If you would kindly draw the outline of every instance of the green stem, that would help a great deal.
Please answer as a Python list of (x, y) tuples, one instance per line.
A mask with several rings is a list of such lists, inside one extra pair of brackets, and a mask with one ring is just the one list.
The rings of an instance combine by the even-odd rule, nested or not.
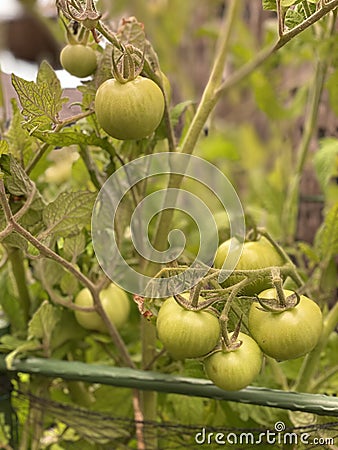
[(274, 380), (276, 380), (282, 388), (284, 390), (288, 391), (289, 389), (288, 382), (287, 378), (278, 362), (273, 358), (266, 356), (266, 359), (269, 365), (273, 375)]
[(327, 369), (321, 376), (317, 377), (311, 385), (311, 391), (313, 392), (317, 392), (320, 387), (325, 383), (332, 377), (336, 375), (338, 372), (338, 365), (336, 365), (332, 367)]
[(100, 190), (102, 187), (104, 183), (104, 181), (100, 175), (100, 174), (90, 154), (86, 145), (80, 144), (79, 147), (81, 156), (89, 174), (91, 180), (96, 189)]
[[(216, 105), (220, 97), (217, 92), (221, 83), (225, 62), (228, 52), (230, 39), (236, 19), (240, 4), (239, 0), (232, 0), (228, 7), (228, 13), (224, 19), (219, 38), (215, 60), (209, 79), (204, 91), (196, 112), (181, 147), (181, 153), (192, 154), (205, 124), (210, 114)], [(161, 250), (166, 241), (174, 212), (173, 209), (165, 209), (159, 213), (159, 216), (153, 244), (155, 248)], [(179, 189), (184, 177), (176, 174), (171, 174), (169, 179), (168, 188)]]
[(323, 89), (328, 63), (318, 59), (316, 66), (315, 75), (315, 81), (309, 89), (308, 111), (305, 123), (303, 135), (297, 153), (297, 161), (295, 170), (292, 178), (290, 182), (282, 215), (282, 225), (281, 229), (285, 231), (283, 239), (286, 242), (290, 240), (294, 241), (296, 232), (299, 203), (299, 192), (301, 179), (309, 151), (311, 140), (316, 129), (316, 124), (318, 116), (319, 107), (319, 103)]
[(315, 374), (319, 367), (320, 360), (321, 354), (324, 349), (326, 345), (330, 335), (334, 330), (338, 323), (338, 304), (337, 302), (330, 311), (325, 319), (322, 333), (319, 341), (315, 348), (305, 357), (300, 371), (294, 386), (295, 390), (303, 392), (310, 392), (311, 382)]
[[(142, 369), (150, 369), (152, 364), (156, 359), (156, 342), (157, 338), (156, 333), (156, 328), (154, 324), (141, 317), (141, 330), (142, 352)], [(156, 391), (141, 391), (140, 395), (141, 397), (141, 406), (144, 420), (151, 420), (156, 421), (157, 417), (157, 398), (158, 396)], [(147, 427), (144, 431), (144, 440), (147, 448), (157, 448), (157, 436), (151, 428)]]
[(279, 268), (275, 267), (273, 267), (271, 271), (272, 277), (272, 282), (275, 288), (276, 289), (278, 302), (280, 307), (286, 307), (287, 305), (286, 299), (285, 296), (283, 289), (283, 284), (282, 286), (283, 281), (281, 277)]
[(24, 319), (25, 323), (27, 323), (29, 319), (31, 300), (29, 292), (27, 286), (26, 271), (25, 271), (23, 254), (21, 250), (16, 248), (9, 248), (8, 252), (8, 256), (11, 263), (12, 269), (18, 292), (21, 309)]

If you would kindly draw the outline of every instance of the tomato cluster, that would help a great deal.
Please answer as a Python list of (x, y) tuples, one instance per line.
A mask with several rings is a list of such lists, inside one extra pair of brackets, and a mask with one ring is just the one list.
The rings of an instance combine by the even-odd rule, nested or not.
[[(220, 245), (215, 256), (214, 265), (215, 269), (235, 270), (222, 284), (222, 288), (228, 288), (238, 295), (254, 298), (248, 317), (248, 335), (237, 331), (229, 335), (224, 324), (224, 316), (220, 322), (217, 310), (209, 307), (202, 309), (198, 307), (203, 298), (198, 298), (197, 305), (187, 305), (189, 298), (188, 294), (182, 294), (185, 304), (172, 297), (165, 300), (158, 313), (156, 324), (158, 337), (173, 359), (203, 358), (206, 375), (218, 386), (226, 390), (242, 389), (253, 381), (260, 372), (264, 354), (279, 361), (301, 357), (314, 349), (320, 338), (322, 330), (322, 313), (316, 303), (304, 295), (298, 296), (298, 303), (284, 300), (293, 297), (293, 292), (274, 285), (270, 268), (281, 268), (286, 263), (283, 253), (264, 236), (260, 236), (257, 240), (244, 242), (241, 254), (235, 263), (231, 253), (233, 240), (227, 240)], [(95, 95), (95, 111), (98, 124), (111, 137), (121, 140), (139, 140), (151, 136), (162, 122), (165, 106), (165, 99), (170, 99), (170, 85), (164, 73), (159, 74), (162, 88), (151, 79), (142, 76), (133, 70), (125, 78), (123, 71), (119, 74), (116, 63), (112, 60), (114, 77), (100, 84)], [(97, 67), (96, 51), (87, 44), (67, 44), (60, 54), (61, 65), (70, 73), (81, 78), (92, 75)], [(127, 294), (112, 283), (100, 293), (101, 305), (111, 323), (120, 329), (128, 319), (130, 307)], [(75, 318), (85, 329), (108, 333), (106, 324), (96, 310), (90, 311), (75, 310)], [(75, 305), (83, 307), (95, 306), (89, 289), (82, 289), (75, 298)], [(272, 301), (276, 307), (266, 306)]]
[[(271, 285), (273, 279), (269, 276), (250, 282), (237, 295), (256, 297), (251, 306), (248, 317), (248, 327), (250, 335), (239, 332), (228, 333), (223, 330), (213, 308), (199, 309), (191, 305), (177, 301), (172, 297), (165, 300), (159, 311), (156, 324), (158, 337), (173, 359), (202, 358), (206, 375), (217, 386), (228, 391), (241, 389), (252, 383), (260, 372), (264, 354), (279, 361), (298, 358), (312, 351), (321, 337), (323, 320), (320, 308), (314, 301), (303, 295), (298, 296), (289, 290), (272, 288), (262, 290), (262, 286)], [(258, 241), (245, 243), (242, 254), (235, 268), (244, 271), (252, 271), (284, 265), (283, 257), (267, 239), (262, 238)], [(220, 246), (216, 255), (215, 266), (221, 268), (226, 258), (231, 244), (227, 241)], [(226, 282), (226, 286), (231, 286), (246, 278), (242, 271), (241, 275), (234, 273)], [(182, 294), (185, 300), (189, 299), (188, 294)], [(285, 303), (281, 304), (280, 295)], [(198, 303), (202, 301), (200, 296)]]

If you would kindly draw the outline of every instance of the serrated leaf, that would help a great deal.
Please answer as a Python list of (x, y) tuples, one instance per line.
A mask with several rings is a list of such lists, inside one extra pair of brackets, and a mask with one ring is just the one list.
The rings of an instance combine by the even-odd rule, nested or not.
[(68, 237), (64, 240), (63, 250), (65, 258), (69, 260), (76, 261), (78, 256), (85, 250), (86, 242), (85, 236), (83, 233), (79, 233), (74, 236)]
[(86, 191), (81, 191), (79, 192), (72, 192), (70, 193), (64, 192), (59, 195), (55, 201), (47, 205), (43, 212), (43, 220), (47, 228), (42, 235), (50, 235), (66, 237), (77, 234), (87, 225), (89, 225), (96, 194)]
[(262, 0), (262, 5), (264, 10), (269, 10), (276, 11), (276, 1), (274, 0)]
[(20, 249), (24, 251), (26, 251), (28, 246), (28, 244), (26, 240), (20, 235), (15, 232), (12, 232), (12, 233), (2, 240), (2, 243), (6, 245), (11, 247)]
[(65, 272), (65, 269), (59, 264), (53, 260), (49, 259), (39, 259), (33, 262), (33, 264), (35, 277), (41, 281), (43, 285), (47, 285), (52, 288), (60, 283), (61, 279)]
[(318, 180), (322, 189), (325, 190), (330, 180), (333, 175), (338, 175), (338, 139), (329, 138), (323, 139), (320, 143), (320, 148), (314, 156), (314, 164)]
[(74, 277), (74, 275), (69, 272), (66, 272), (63, 276), (61, 280), (60, 285), (61, 290), (64, 295), (68, 296), (70, 295), (75, 296), (76, 294), (79, 290), (79, 284), (78, 280)]
[(65, 343), (74, 340), (81, 340), (86, 336), (87, 332), (84, 328), (79, 325), (76, 320), (73, 311), (66, 309), (62, 309), (61, 312), (60, 319), (54, 328), (52, 335), (51, 344), (50, 346), (53, 351), (57, 349)]
[(55, 307), (46, 301), (45, 300), (34, 314), (30, 321), (28, 325), (28, 339), (31, 340), (36, 339), (42, 341), (44, 349), (51, 350), (51, 339), (54, 329), (61, 318), (62, 313), (60, 308)]
[(4, 154), (8, 154), (9, 150), (9, 146), (7, 141), (1, 140), (0, 143), (0, 155)]
[(23, 196), (28, 197), (33, 189), (33, 184), (22, 167), (16, 159), (11, 155), (0, 155), (0, 168), (4, 171), (5, 175), (5, 184), (8, 191), (13, 195), (19, 197)]
[(16, 337), (10, 334), (7, 334), (0, 337), (0, 351), (4, 353), (8, 353), (15, 350), (22, 345), (28, 341), (24, 340), (23, 340)]
[(319, 263), (320, 259), (313, 247), (311, 247), (308, 243), (304, 242), (299, 242), (298, 244), (299, 250), (303, 253), (301, 254), (305, 255), (308, 260), (315, 264)]
[(286, 8), (301, 2), (303, 0), (281, 0), (281, 6)]
[(191, 100), (186, 100), (188, 101), (181, 102), (174, 106), (170, 112), (170, 114), (173, 126), (177, 125), (178, 122), (180, 118), (184, 113), (187, 109), (188, 107), (195, 104), (195, 102)]
[(295, 27), (304, 21), (306, 18), (305, 12), (301, 9), (295, 9), (289, 8), (285, 16), (285, 26), (290, 29), (291, 29)]
[[(34, 197), (30, 204), (29, 208), (21, 218), (20, 223), (26, 228), (30, 229), (38, 224), (39, 228), (41, 225), (42, 211), (45, 206), (44, 202), (39, 192), (35, 187), (34, 183), (30, 179), (18, 161), (11, 155), (6, 155), (4, 154), (0, 156), (0, 168), (4, 173), (4, 178), (6, 189), (13, 196), (18, 197), (15, 201), (11, 203), (11, 207), (14, 214), (24, 205), (27, 198), (29, 198), (34, 190)], [(26, 245), (20, 245), (20, 248), (26, 248)]]
[(143, 51), (145, 44), (145, 34), (144, 27), (143, 23), (139, 22), (135, 17), (131, 17), (123, 20), (121, 25), (118, 31), (117, 36), (120, 41), (125, 44), (130, 44), (134, 46)]
[(51, 128), (52, 124), (58, 123), (58, 114), (67, 99), (62, 97), (62, 92), (60, 83), (54, 71), (45, 60), (40, 66), (38, 73), (36, 82), (26, 80), (12, 73), (12, 84), (18, 95), (22, 108), (22, 113), (28, 122), (30, 130), (37, 128), (45, 130)]
[(19, 109), (18, 104), (16, 99), (11, 99), (12, 112), (12, 116), (10, 126), (7, 133), (6, 137), (8, 141), (9, 147), (9, 152), (15, 156), (19, 160), (24, 167), (36, 152), (38, 148), (36, 140), (31, 136), (30, 136), (28, 132), (22, 125), (24, 119)]
[(58, 133), (50, 132), (46, 131), (46, 132), (37, 131), (33, 132), (33, 135), (44, 142), (57, 147), (67, 147), (73, 145), (77, 145), (82, 144), (87, 145), (91, 145), (110, 150), (110, 145), (107, 138), (102, 138), (98, 137), (95, 133), (87, 134), (73, 127)]
[(315, 238), (315, 247), (318, 253), (322, 259), (329, 261), (331, 257), (338, 253), (338, 203), (336, 203), (328, 212), (325, 218), (324, 222), (318, 231)]

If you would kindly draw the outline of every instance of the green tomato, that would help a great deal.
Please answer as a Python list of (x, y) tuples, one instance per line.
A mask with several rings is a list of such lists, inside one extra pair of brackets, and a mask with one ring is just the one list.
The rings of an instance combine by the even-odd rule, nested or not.
[[(102, 306), (110, 321), (119, 329), (127, 322), (130, 311), (130, 305), (128, 297), (125, 291), (124, 291), (119, 287), (112, 283), (108, 287), (100, 292), (100, 298)], [(75, 315), (77, 322), (86, 329), (98, 331), (106, 334), (108, 331), (106, 326), (102, 319), (96, 311), (90, 312), (76, 310)], [(93, 298), (88, 288), (83, 288), (77, 295), (74, 302), (77, 306), (89, 307), (93, 306)]]
[(90, 47), (85, 45), (79, 44), (67, 44), (62, 50), (60, 54), (60, 60), (62, 67), (72, 75), (80, 78), (84, 78), (94, 73), (97, 67), (97, 59), (95, 51)]
[(251, 337), (243, 333), (239, 333), (238, 340), (242, 341), (242, 345), (236, 349), (231, 350), (222, 349), (213, 353), (204, 360), (204, 365), (205, 371), (209, 379), (217, 386), (224, 390), (233, 391), (242, 389), (250, 384), (258, 375), (261, 370), (263, 355), (259, 347)]
[[(156, 324), (158, 337), (173, 358), (177, 359), (192, 358), (198, 358), (203, 356), (210, 352), (218, 343), (220, 336), (220, 326), (218, 318), (208, 310), (194, 311), (188, 310), (178, 304), (174, 298), (170, 296), (163, 304), (159, 311)], [(188, 298), (188, 294), (183, 294), (184, 298)]]
[(103, 129), (112, 137), (123, 140), (140, 139), (145, 138), (154, 132), (160, 123), (164, 112), (164, 96), (159, 86), (153, 80), (139, 76), (133, 80), (122, 84), (114, 79), (110, 79), (101, 84), (96, 93), (95, 102), (95, 108), (98, 122)]
[[(284, 262), (281, 256), (269, 241), (264, 237), (262, 237), (258, 240), (245, 242), (243, 246), (242, 253), (235, 269), (240, 270), (247, 270), (262, 269), (275, 266), (282, 266)], [(257, 294), (263, 290), (272, 286), (271, 276), (264, 278), (257, 278), (241, 290), (241, 294), (249, 296)], [(222, 268), (224, 262), (228, 254), (231, 241), (230, 239), (220, 245), (216, 253), (214, 263), (215, 268)], [(232, 275), (224, 281), (224, 286), (230, 286), (237, 283), (242, 280), (244, 276)]]
[[(273, 312), (262, 310), (259, 302), (253, 302), (249, 312), (248, 322), (249, 330), (251, 334), (265, 354), (280, 361), (298, 358), (311, 351), (316, 345), (321, 335), (323, 323), (322, 313), (319, 307), (314, 301), (301, 294), (299, 304), (290, 309), (280, 312)], [(272, 288), (259, 293), (259, 297), (270, 299), (276, 298), (276, 290)], [(285, 297), (290, 296), (294, 291), (284, 290)]]

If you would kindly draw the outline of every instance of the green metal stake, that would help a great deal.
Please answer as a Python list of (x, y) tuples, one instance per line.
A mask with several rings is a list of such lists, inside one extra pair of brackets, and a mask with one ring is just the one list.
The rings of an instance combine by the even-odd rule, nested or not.
[[(7, 372), (0, 371), (0, 437), (2, 433), (12, 449), (16, 450), (18, 447), (18, 423), (16, 414), (12, 406), (11, 399), (11, 394), (13, 387)], [(1, 307), (0, 308), (0, 337), (10, 332), (10, 325)]]

